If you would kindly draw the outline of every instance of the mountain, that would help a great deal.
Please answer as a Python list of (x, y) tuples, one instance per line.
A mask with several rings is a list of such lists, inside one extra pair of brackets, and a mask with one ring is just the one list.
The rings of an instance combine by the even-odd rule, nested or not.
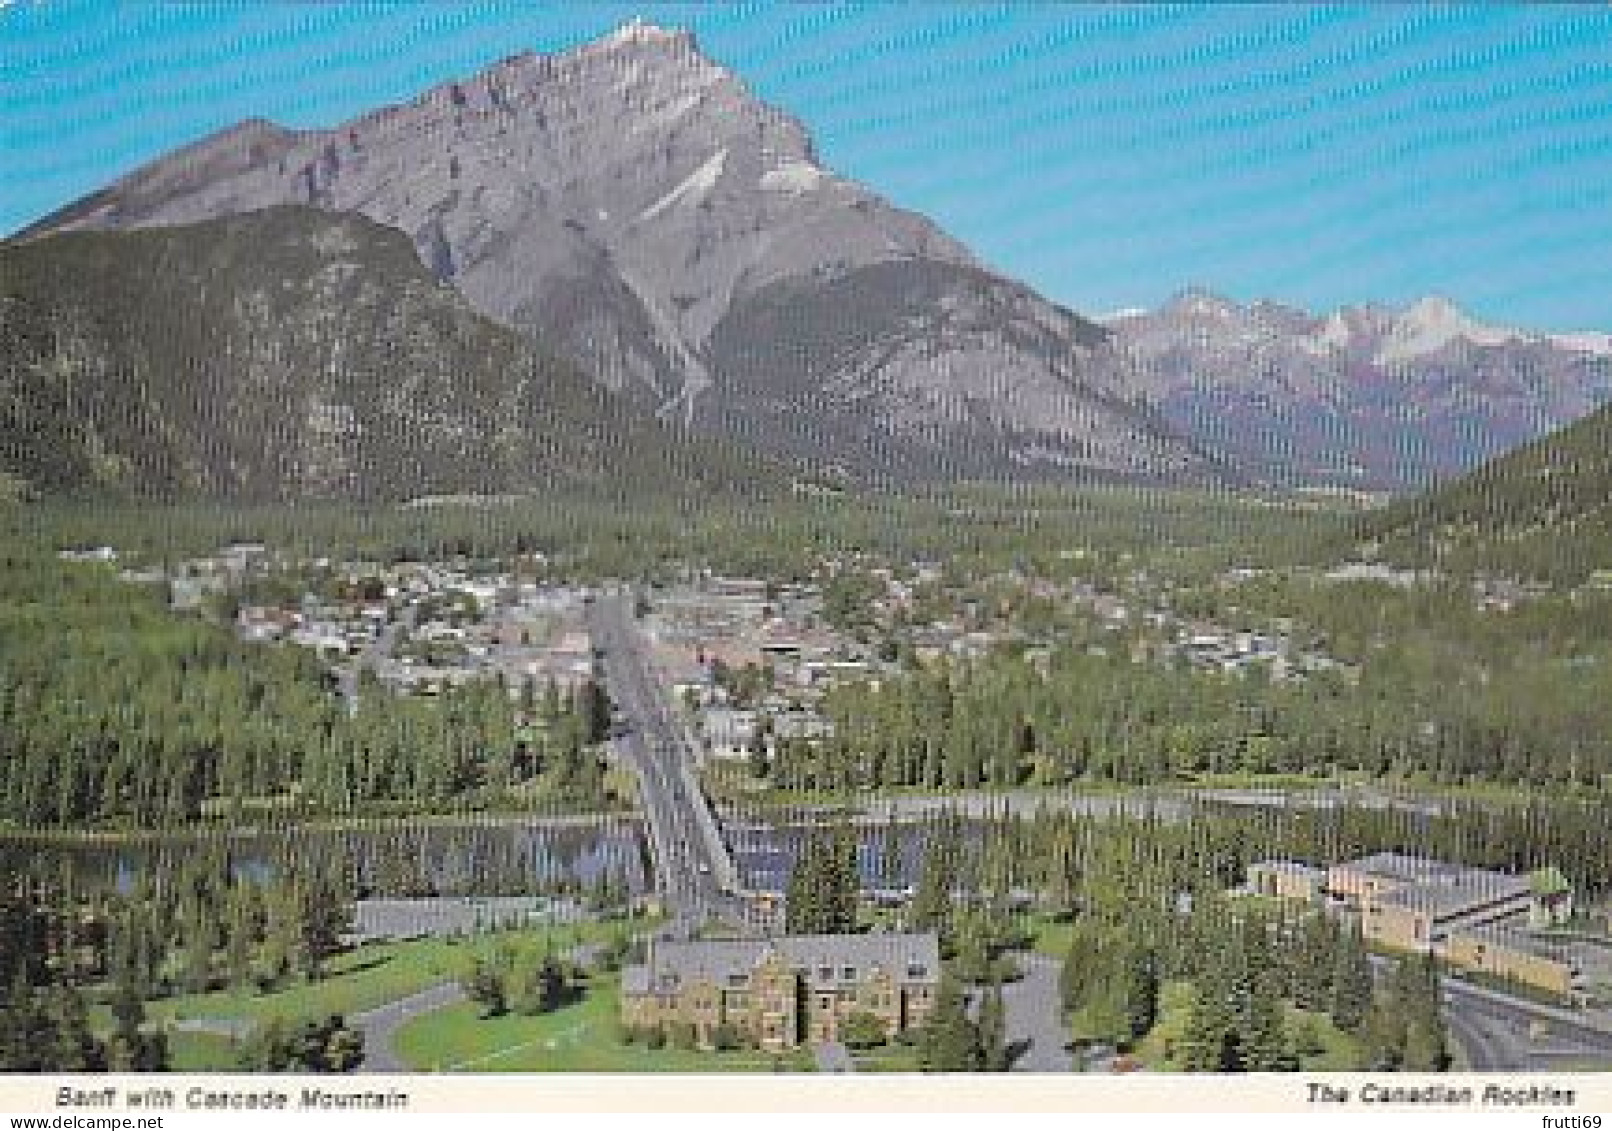
[(823, 166), (802, 123), (757, 99), (736, 75), (704, 56), (690, 34), (634, 22), (596, 42), (553, 56), (526, 53), (332, 129), (294, 131), (263, 121), (246, 122), (182, 149), (43, 219), (21, 234), (181, 225), (289, 202), (362, 215), (407, 233), (424, 265), (488, 317), (551, 345), (599, 380), (668, 419), (869, 477), (994, 476), (1219, 480), (1227, 468), (1135, 397), (1134, 375), (1101, 328), (985, 267), (938, 227)]
[(1175, 425), (1240, 458), (1272, 479), (1393, 490), (1419, 486), (1461, 473), (1567, 423), (1612, 399), (1612, 334), (1542, 334), (1482, 324), (1442, 297), (1426, 298), (1398, 311), (1378, 306), (1347, 307), (1321, 317), (1270, 301), (1243, 305), (1203, 290), (1188, 290), (1154, 312), (1124, 311), (1104, 320), (1143, 376), (1151, 396)]
[(1488, 569), (1523, 576), (1578, 581), (1597, 571), (1612, 577), (1612, 406), (1607, 406), (1554, 433), (1495, 460), (1471, 474), (1416, 498), (1405, 500), (1364, 519), (1354, 534), (1377, 554), (1395, 560)]
[(398, 499), (430, 494), (511, 492), (569, 487), (650, 490), (670, 481), (714, 487), (766, 479), (755, 463), (708, 442), (694, 446), (521, 336), (486, 319), (424, 269), (405, 235), (361, 217), (287, 206), (191, 225), (136, 232), (73, 233), (0, 246), (0, 482), (5, 494), (114, 493), (154, 497), (213, 496), (252, 500), (317, 498)]

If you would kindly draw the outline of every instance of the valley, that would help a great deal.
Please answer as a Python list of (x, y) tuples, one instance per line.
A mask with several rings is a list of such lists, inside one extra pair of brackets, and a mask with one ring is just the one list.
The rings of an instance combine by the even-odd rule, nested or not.
[[(1443, 9), (1406, 28), (1395, 10), (1240, 11), (1178, 8), (852, 6), (797, 20), (752, 6), (689, 11), (690, 28), (551, 7), (445, 15), (398, 52), (312, 65), (293, 91), (267, 73), (189, 102), (151, 88), (148, 62), (95, 72), (165, 110), (133, 124), (105, 98), (77, 124), (50, 119), (45, 103), (87, 106), (49, 25), (103, 17), (0, 5), (38, 50), (18, 67), (15, 204), (0, 249), (0, 1073), (607, 1073), (1508, 1074), (1612, 1070), (1612, 358), (1583, 188), (1612, 178), (1567, 131), (1601, 109), (1556, 72), (1581, 27), (1549, 8), (1490, 14), (1482, 57), (1448, 60)], [(251, 13), (247, 63), (335, 34), (289, 4)], [(1360, 23), (1396, 72), (1391, 84), (1344, 49)], [(92, 152), (100, 115), (151, 140)], [(1547, 42), (1551, 82), (1512, 72)], [(206, 25), (222, 10), (202, 3), (163, 16)], [(1400, 99), (1403, 75), (1452, 88)], [(1459, 84), (1492, 75), (1512, 100)], [(439, 17), (404, 4), (376, 21)]]
[[(45, 587), (71, 587), (81, 623), (55, 664), (142, 639), (187, 641), (169, 663), (227, 648), (230, 670), (281, 697), (293, 688), (331, 736), (303, 763), (269, 759), (275, 732), (224, 714), (189, 796), (115, 775), (44, 794), (27, 757), (67, 723), (26, 689), (44, 654), (9, 657), (7, 810), (10, 869), (37, 878), (34, 929), (52, 932), (51, 904), (83, 900), (97, 929), (68, 944), (72, 977), (112, 1008), (128, 983), (147, 1001), (139, 1027), (194, 1064), (273, 1063), (280, 1028), (313, 1023), (288, 1006), (303, 985), (352, 986), (358, 1045), (391, 1001), (413, 1003), (362, 1047), (373, 1062), (532, 1070), (556, 1046), (554, 1069), (620, 1056), (599, 1019), (553, 1047), (549, 1009), (628, 1014), (618, 979), (672, 940), (936, 930), (948, 972), (975, 999), (1049, 961), (1066, 971), (1109, 920), (1103, 907), (1168, 905), (1159, 978), (1171, 987), (1160, 1033), (1176, 1031), (1195, 986), (1194, 932), (1249, 930), (1249, 911), (1298, 931), (1305, 921), (1245, 892), (1244, 872), (1270, 857), (1339, 866), (1350, 852), (1410, 850), (1480, 868), (1558, 868), (1579, 902), (1574, 938), (1605, 934), (1607, 752), (1589, 741), (1605, 703), (1596, 580), (1570, 587), (1263, 555), (1243, 532), (1258, 521), (1321, 554), (1360, 514), (1348, 506), (1246, 504), (1214, 532), (1185, 500), (1041, 495), (1049, 522), (1030, 538), (997, 525), (1024, 505), (975, 494), (967, 509), (950, 504), (935, 559), (887, 549), (834, 550), (858, 530), (857, 504), (825, 499), (777, 512), (764, 566), (744, 529), (689, 535), (638, 533), (625, 579), (598, 573), (592, 542), (612, 543), (611, 524), (562, 545), (501, 511), (396, 508), (397, 522), (457, 553), (443, 559), (341, 557), (338, 512), (174, 513), (192, 548), (70, 543), (94, 509), (27, 510), (35, 547), (8, 558), (9, 618), (36, 616)], [(1594, 1062), (1612, 981), (1581, 964), (1566, 995), (1494, 981), (1502, 999), (1455, 997), (1440, 1048), (1490, 1064), (1507, 1017), (1579, 1009), (1565, 1048)], [(994, 1054), (996, 1064), (1182, 1062), (1145, 1029), (1126, 1037), (1105, 975), (1066, 992), (1068, 1054), (1021, 1012), (1038, 999), (1009, 993), (1011, 1029), (1044, 1033), (1037, 1053)], [(614, 941), (610, 967), (590, 952), (557, 974), (555, 1006), (512, 1006), (525, 959), (481, 973), (455, 940), (583, 929)], [(119, 975), (115, 926), (151, 891), (197, 892), (159, 932), (174, 958)], [(69, 767), (139, 740), (141, 695), (104, 676), (76, 710), (102, 737)], [(1309, 991), (1293, 990), (1287, 1042), (1319, 1025), (1328, 1065), (1364, 1063), (1385, 1034), (1300, 1018)], [(450, 949), (393, 990), (361, 990), (370, 958), (444, 939)], [(949, 1055), (919, 1029), (901, 1042), (852, 1050), (867, 1069)], [(806, 880), (829, 843), (850, 844), (852, 871)], [(704, 1038), (667, 1033), (667, 1064), (698, 1064)], [(1162, 550), (1129, 546), (1129, 530), (1184, 522)], [(807, 884), (849, 884), (841, 912), (816, 911)], [(329, 925), (292, 946), (286, 900)], [(89, 625), (138, 610), (139, 635), (86, 636)], [(1174, 860), (1157, 873), (1123, 867), (1140, 852)], [(409, 759), (385, 753), (406, 718)], [(226, 932), (202, 925), (217, 913), (246, 917)], [(908, 510), (919, 536), (926, 502), (888, 500)], [(138, 680), (163, 686), (149, 650)], [(795, 1064), (775, 1048), (750, 1068)], [(421, 740), (443, 742), (439, 774)], [(347, 539), (377, 531), (349, 516)], [(1533, 1063), (1524, 1040), (1505, 1065)], [(294, 881), (317, 858), (316, 886)], [(1511, 733), (1484, 727), (1501, 708)]]

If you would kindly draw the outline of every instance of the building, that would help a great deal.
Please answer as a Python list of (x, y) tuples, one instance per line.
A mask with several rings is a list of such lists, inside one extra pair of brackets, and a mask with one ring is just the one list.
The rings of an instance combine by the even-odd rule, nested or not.
[(1463, 867), (1428, 858), (1391, 853), (1379, 853), (1322, 870), (1289, 861), (1262, 861), (1249, 865), (1247, 889), (1251, 893), (1289, 900), (1322, 904), (1333, 911), (1358, 916), (1365, 940), (1383, 949), (1431, 952), (1453, 967), (1520, 982), (1569, 998), (1601, 977), (1600, 970), (1607, 966), (1606, 980), (1612, 985), (1612, 960), (1589, 944), (1547, 931), (1568, 921), (1574, 909), (1571, 887), (1558, 868), (1544, 867), (1527, 876)]
[(1304, 902), (1319, 902), (1322, 897), (1326, 879), (1326, 871), (1299, 862), (1283, 860), (1271, 860), (1251, 863), (1247, 870), (1247, 886), (1250, 893), (1267, 897)]
[(759, 723), (756, 712), (722, 707), (713, 707), (705, 710), (700, 716), (700, 726), (708, 756), (720, 759), (747, 759), (757, 738)]
[(1547, 866), (1527, 876), (1462, 867), (1427, 858), (1381, 853), (1331, 868), (1327, 878), (1327, 893), (1342, 906), (1359, 913), (1366, 940), (1389, 949), (1430, 951), (1455, 968), (1519, 982), (1565, 997), (1575, 995), (1587, 970), (1597, 969), (1599, 956), (1589, 946), (1537, 933), (1571, 917), (1573, 906), (1571, 887), (1558, 869)]
[(1542, 929), (1565, 924), (1574, 914), (1573, 894), (1570, 885), (1560, 870), (1553, 866), (1535, 870), (1529, 877), (1533, 900), (1530, 912), (1530, 926)]
[(878, 1019), (892, 1037), (923, 1022), (933, 1008), (941, 972), (938, 938), (933, 934), (875, 934), (788, 936), (778, 938), (652, 942), (645, 964), (626, 968), (622, 982), (622, 1022), (636, 1029), (689, 1025), (701, 1047), (713, 1047), (717, 1029), (722, 1026), (772, 1052), (837, 1039), (842, 1026), (853, 1014), (866, 1013)]
[(1551, 944), (1513, 927), (1501, 924), (1478, 927), (1452, 934), (1445, 942), (1442, 955), (1452, 966), (1526, 984), (1567, 998), (1572, 995), (1579, 969), (1571, 947)]
[(1461, 867), (1433, 859), (1392, 853), (1380, 853), (1330, 868), (1327, 878), (1328, 893), (1360, 913), (1363, 933), (1367, 941), (1398, 950), (1424, 950), (1434, 948), (1454, 931), (1482, 926), (1528, 912), (1533, 897), (1529, 880), (1512, 874)]

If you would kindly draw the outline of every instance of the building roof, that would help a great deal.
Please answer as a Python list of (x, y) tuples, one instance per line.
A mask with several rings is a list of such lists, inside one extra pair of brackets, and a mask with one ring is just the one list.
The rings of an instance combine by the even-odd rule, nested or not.
[(1435, 880), (1457, 869), (1442, 861), (1426, 857), (1420, 857), (1391, 852), (1381, 852), (1339, 865), (1340, 868), (1407, 883), (1417, 883)]
[(621, 992), (628, 996), (639, 996), (649, 993), (649, 967), (642, 965), (628, 965), (622, 969), (621, 984)]
[(1390, 892), (1380, 899), (1380, 904), (1403, 906), (1426, 912), (1436, 918), (1445, 918), (1529, 894), (1529, 882), (1520, 877), (1474, 869), (1455, 869), (1449, 873)]
[(1254, 862), (1248, 867), (1266, 871), (1305, 876), (1319, 876), (1324, 870), (1299, 861), (1280, 859), (1267, 859)]
[(1385, 852), (1340, 865), (1339, 869), (1395, 881), (1401, 886), (1378, 897), (1382, 906), (1403, 907), (1424, 913), (1436, 920), (1448, 920), (1470, 915), (1493, 916), (1496, 905), (1515, 900), (1530, 893), (1530, 880), (1513, 874), (1465, 867), (1432, 858)]
[(1530, 874), (1529, 879), (1532, 892), (1539, 895), (1561, 895), (1571, 891), (1571, 886), (1560, 870), (1554, 866), (1548, 866), (1536, 870)]
[(678, 941), (658, 940), (652, 944), (647, 963), (624, 970), (623, 993), (646, 993), (652, 985), (672, 992), (703, 981), (721, 984), (733, 975), (747, 975), (771, 953), (777, 953), (787, 964), (803, 972), (811, 984), (821, 986), (854, 984), (876, 967), (905, 982), (938, 983), (940, 972), (939, 944), (936, 934), (873, 933), (865, 934), (802, 935), (773, 938)]

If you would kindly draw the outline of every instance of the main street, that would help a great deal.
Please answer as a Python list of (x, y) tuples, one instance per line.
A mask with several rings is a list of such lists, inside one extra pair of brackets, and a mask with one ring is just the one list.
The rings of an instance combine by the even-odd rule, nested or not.
[(747, 922), (749, 905), (735, 894), (736, 872), (706, 800), (693, 777), (693, 756), (661, 685), (652, 670), (643, 637), (633, 622), (630, 596), (617, 592), (597, 594), (589, 608), (589, 626), (596, 652), (602, 657), (608, 692), (629, 725), (620, 742), (639, 778), (642, 806), (647, 819), (657, 883), (676, 933), (688, 933), (713, 918), (740, 924)]
[(382, 665), (389, 661), (401, 635), (414, 629), (420, 610), (413, 603), (406, 605), (400, 616), (383, 627), (360, 654), (350, 663), (337, 668), (335, 674), (337, 689), (344, 698), (349, 716), (357, 714), (361, 675), (366, 670), (376, 674)]

